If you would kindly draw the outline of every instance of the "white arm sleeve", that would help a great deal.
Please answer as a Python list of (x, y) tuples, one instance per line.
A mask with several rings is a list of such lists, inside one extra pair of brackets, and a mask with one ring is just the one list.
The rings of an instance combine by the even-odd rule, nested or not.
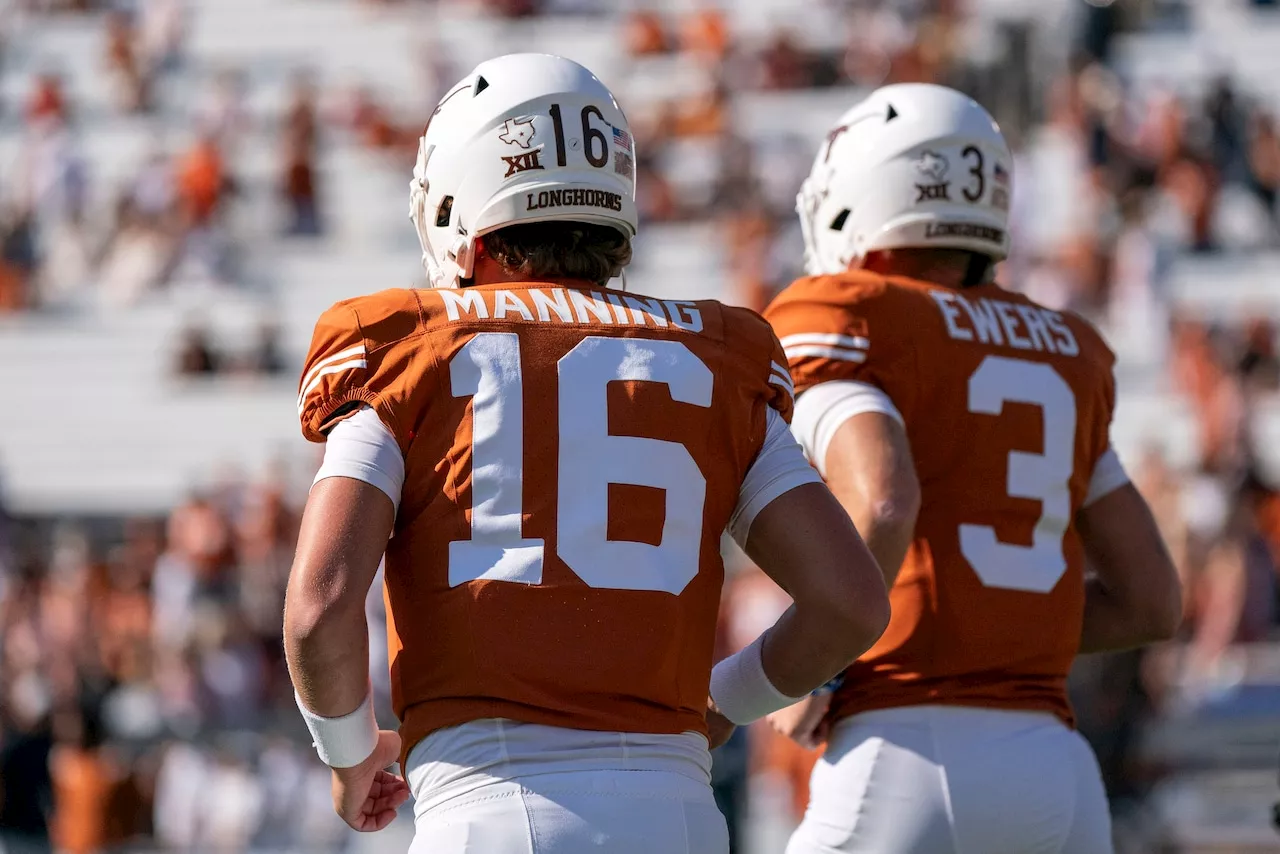
[(807, 483), (821, 483), (821, 478), (808, 463), (801, 449), (779, 413), (770, 408), (767, 413), (767, 427), (765, 440), (757, 457), (748, 471), (740, 487), (738, 502), (728, 526), (729, 533), (739, 545), (745, 548), (751, 524), (762, 509), (784, 493)]
[(312, 485), (326, 478), (338, 476), (352, 478), (369, 484), (383, 491), (398, 509), (405, 476), (405, 469), (403, 455), (393, 435), (372, 408), (366, 406), (351, 416), (337, 423), (328, 434), (323, 462)]
[(1113, 448), (1109, 447), (1098, 460), (1093, 471), (1083, 506), (1087, 507), (1107, 495), (1130, 482), (1128, 475)]
[(793, 418), (792, 429), (808, 457), (825, 477), (825, 457), (830, 443), (839, 427), (854, 416), (870, 412), (877, 412), (887, 415), (905, 426), (903, 418), (887, 394), (875, 386), (866, 383), (845, 380), (821, 383), (805, 391), (797, 401)]

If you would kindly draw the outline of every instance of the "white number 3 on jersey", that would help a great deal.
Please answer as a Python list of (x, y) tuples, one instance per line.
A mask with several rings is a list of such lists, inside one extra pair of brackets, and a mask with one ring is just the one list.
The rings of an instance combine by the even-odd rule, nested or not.
[(961, 524), (959, 530), (961, 552), (986, 586), (1039, 593), (1049, 593), (1067, 570), (1062, 541), (1071, 516), (1069, 481), (1072, 475), (1076, 422), (1076, 404), (1073, 392), (1064, 379), (1048, 364), (989, 355), (969, 379), (969, 410), (974, 413), (1001, 415), (1006, 401), (1037, 405), (1043, 410), (1044, 450), (1041, 454), (1013, 451), (1009, 453), (1007, 491), (1010, 496), (1039, 500), (1043, 508), (1033, 532), (1032, 546), (1002, 543), (991, 526)]

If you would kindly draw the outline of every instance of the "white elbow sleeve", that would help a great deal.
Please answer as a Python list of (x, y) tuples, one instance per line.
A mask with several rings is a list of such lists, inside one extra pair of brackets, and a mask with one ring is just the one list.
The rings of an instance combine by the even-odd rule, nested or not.
[(334, 426), (327, 438), (323, 462), (312, 484), (330, 477), (347, 477), (367, 483), (383, 491), (398, 509), (405, 477), (405, 462), (401, 451), (393, 435), (373, 409), (366, 406)]
[(730, 534), (741, 547), (745, 548), (752, 523), (761, 510), (781, 495), (799, 486), (809, 483), (821, 482), (821, 478), (809, 464), (782, 416), (773, 409), (768, 409), (766, 436), (760, 451), (740, 486), (738, 503), (727, 525)]
[(805, 391), (797, 400), (792, 423), (792, 430), (809, 458), (822, 475), (826, 476), (826, 453), (837, 430), (851, 418), (864, 413), (875, 412), (887, 415), (902, 424), (903, 417), (886, 393), (877, 387), (863, 382), (845, 380), (821, 383)]
[(1130, 482), (1129, 477), (1113, 448), (1109, 447), (1098, 460), (1092, 473), (1083, 506), (1088, 506)]

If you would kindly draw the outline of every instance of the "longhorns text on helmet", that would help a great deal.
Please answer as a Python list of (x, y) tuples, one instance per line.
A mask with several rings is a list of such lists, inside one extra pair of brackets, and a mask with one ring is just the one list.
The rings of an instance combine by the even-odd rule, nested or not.
[(582, 222), (610, 226), (631, 237), (636, 233), (635, 150), (628, 123), (611, 92), (585, 67), (564, 58), (542, 54), (512, 54), (482, 63), (444, 96), (424, 130), (410, 187), (410, 216), (419, 235), (429, 284), (434, 287), (456, 287), (473, 273), (475, 237), (517, 224), (550, 221)]

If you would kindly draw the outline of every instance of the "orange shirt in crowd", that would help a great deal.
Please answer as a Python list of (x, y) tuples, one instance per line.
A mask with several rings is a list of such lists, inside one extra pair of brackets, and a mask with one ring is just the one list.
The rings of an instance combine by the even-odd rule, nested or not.
[(207, 138), (198, 143), (180, 162), (178, 168), (178, 183), (179, 193), (194, 222), (200, 224), (207, 222), (214, 214), (222, 197), (225, 180), (224, 162), (215, 142)]
[(686, 52), (709, 59), (716, 60), (722, 59), (728, 51), (730, 39), (728, 28), (722, 11), (717, 9), (705, 9), (695, 13), (686, 19), (681, 29), (681, 45)]
[(54, 791), (55, 807), (50, 830), (56, 848), (69, 854), (88, 854), (102, 849), (107, 841), (107, 812), (112, 786), (107, 767), (96, 751), (62, 745), (54, 750), (50, 760)]
[(654, 12), (639, 10), (628, 16), (624, 30), (624, 39), (630, 56), (644, 56), (664, 53), (668, 47), (661, 18)]

